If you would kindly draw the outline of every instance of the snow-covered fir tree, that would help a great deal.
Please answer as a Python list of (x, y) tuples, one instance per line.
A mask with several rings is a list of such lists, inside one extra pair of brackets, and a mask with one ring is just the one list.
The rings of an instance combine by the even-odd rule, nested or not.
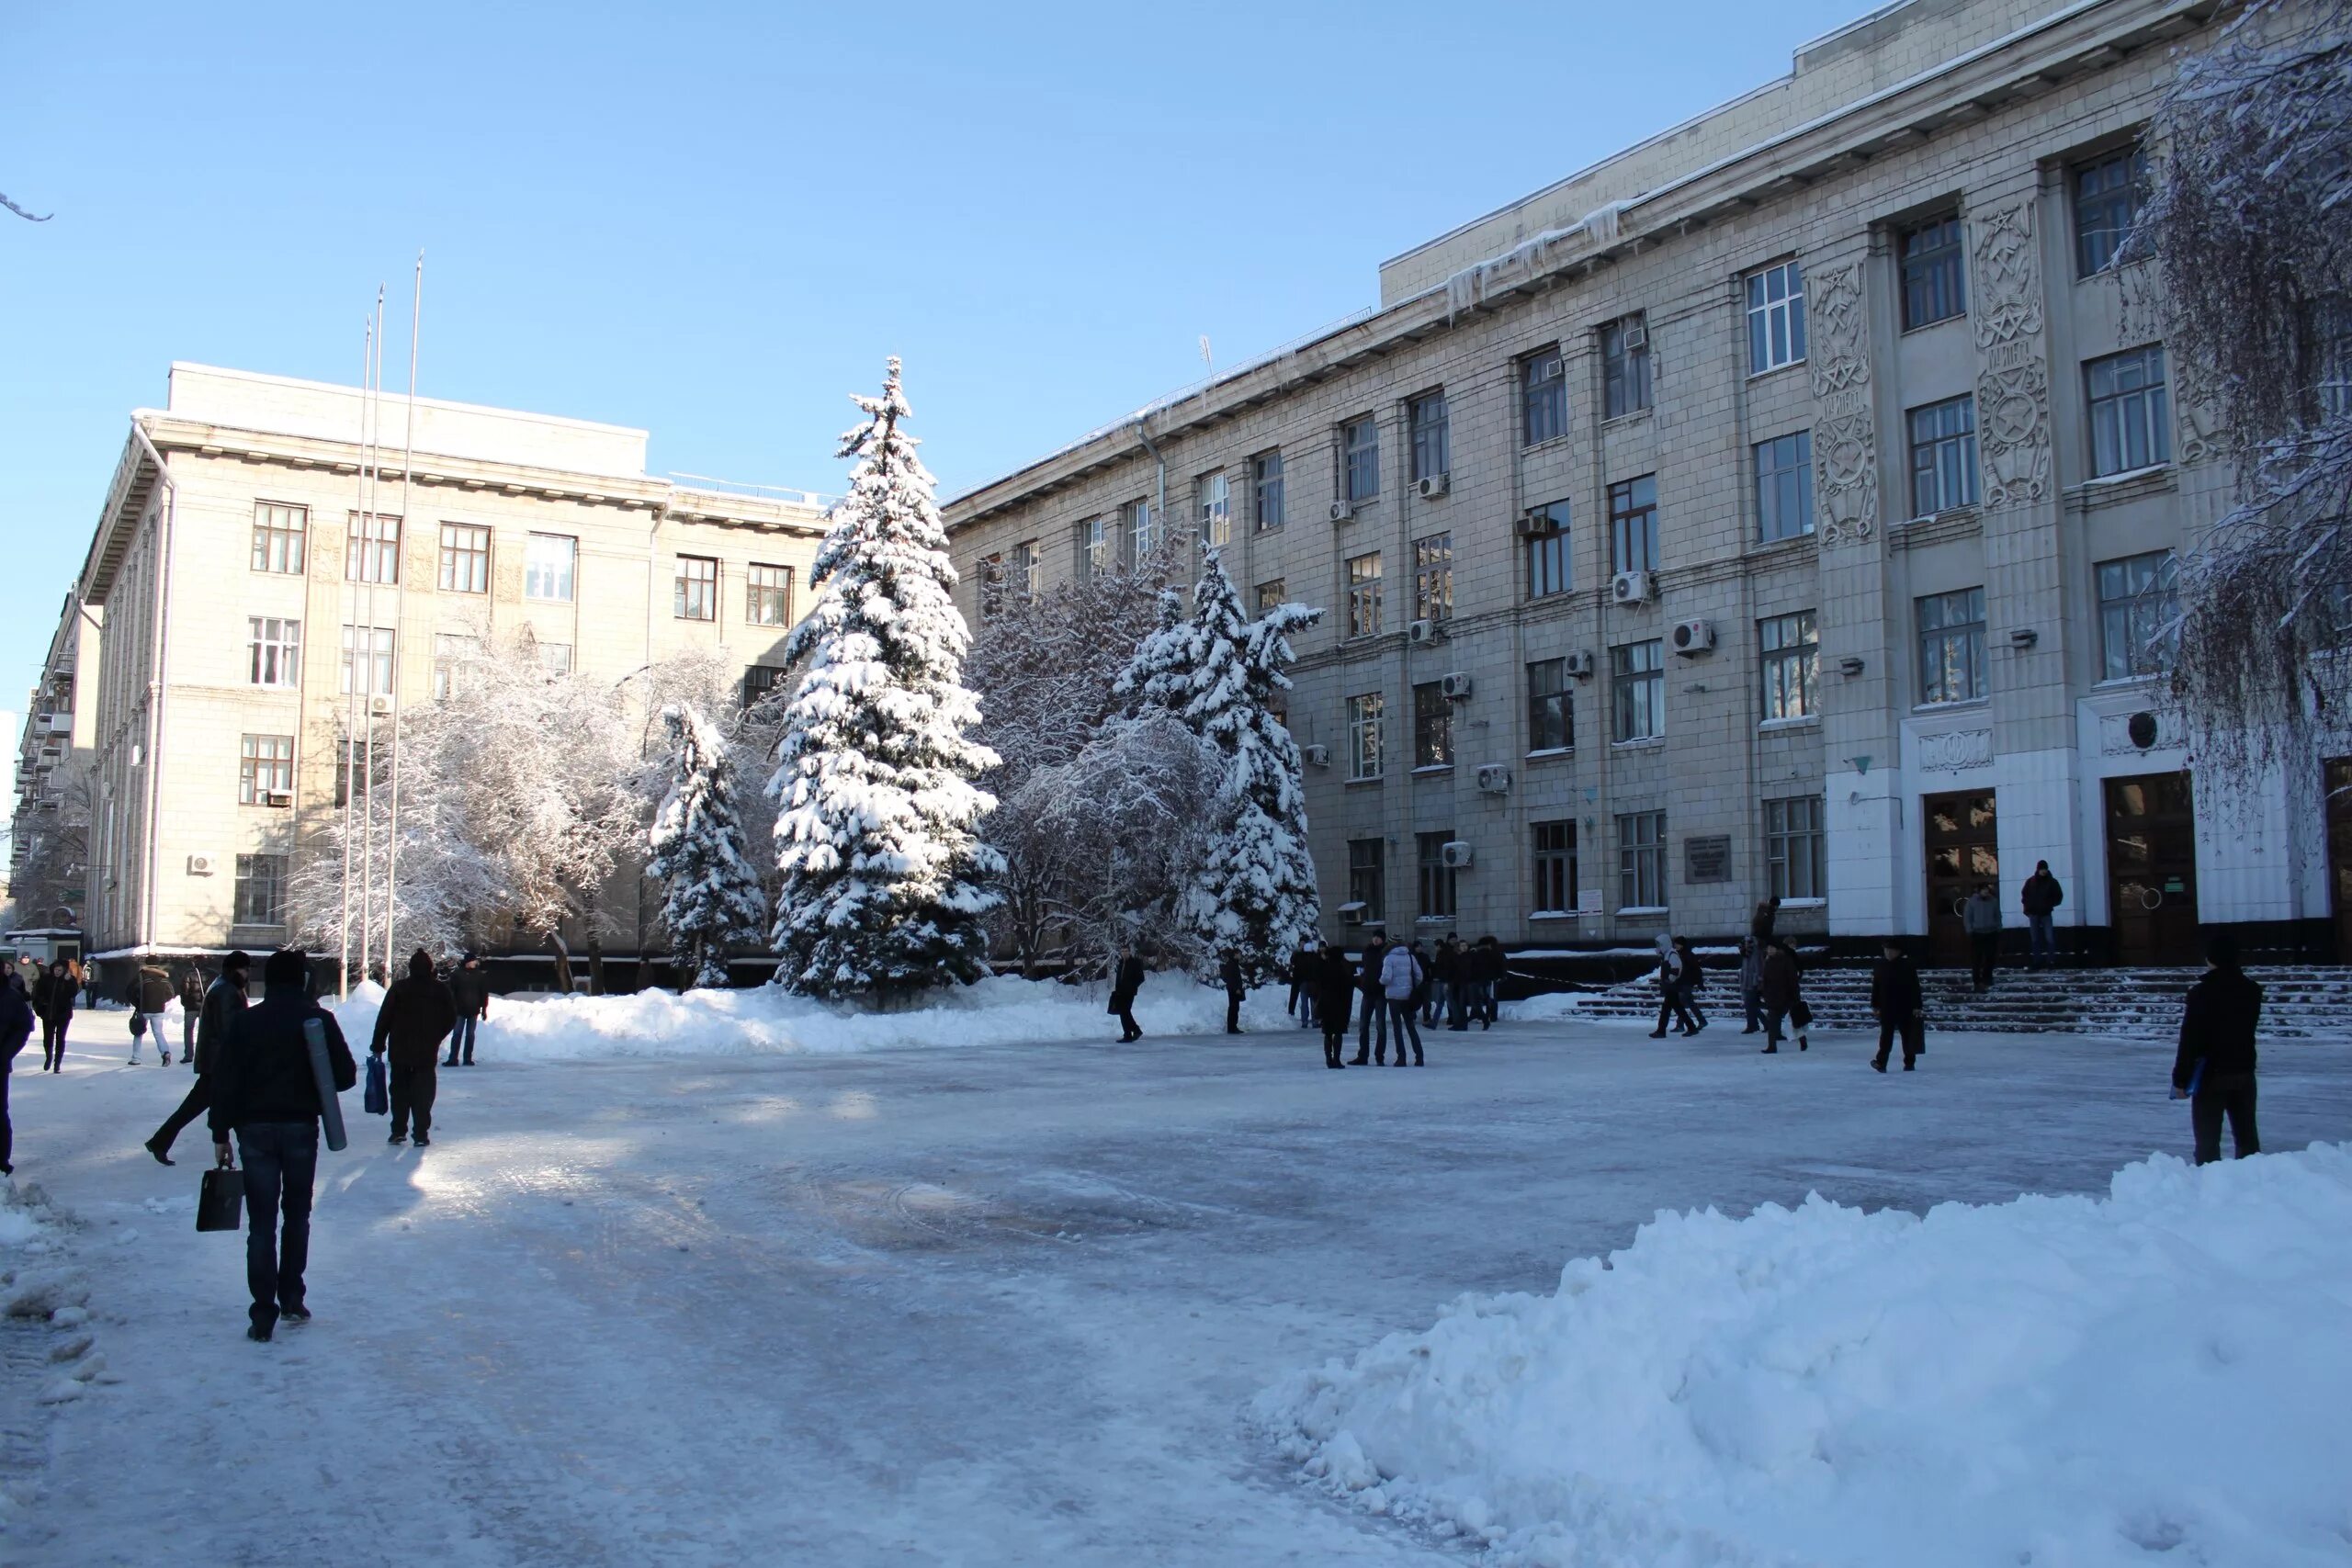
[(777, 982), (819, 997), (897, 993), (943, 982), (968, 983), (985, 972), (984, 917), (998, 897), (982, 884), (1001, 863), (974, 830), (995, 802), (972, 781), (995, 764), (995, 755), (970, 737), (981, 719), (977, 700), (959, 679), (969, 633), (951, 597), (956, 581), (930, 476), (901, 424), (910, 416), (893, 356), (881, 397), (854, 399), (868, 418), (844, 436), (841, 455), (859, 460), (810, 572), (817, 601), (787, 643), (787, 657), (804, 671), (786, 709), (776, 770), (767, 788), (780, 807), (774, 834), (782, 881), (773, 942), (783, 957)]
[(728, 982), (727, 955), (731, 946), (758, 936), (766, 912), (759, 877), (748, 857), (736, 795), (735, 766), (725, 738), (698, 708), (674, 704), (664, 707), (662, 716), (671, 738), (671, 786), (649, 831), (647, 872), (665, 887), (662, 918), (688, 987), (723, 987)]

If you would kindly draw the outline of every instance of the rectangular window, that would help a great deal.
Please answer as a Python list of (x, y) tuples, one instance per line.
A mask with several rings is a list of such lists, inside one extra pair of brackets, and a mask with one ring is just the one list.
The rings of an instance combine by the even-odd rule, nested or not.
[(1444, 863), (1444, 846), (1454, 840), (1452, 831), (1423, 832), (1417, 835), (1419, 898), (1419, 916), (1423, 920), (1451, 919), (1456, 912), (1456, 891), (1457, 871)]
[(1198, 482), (1198, 509), (1200, 529), (1204, 547), (1219, 549), (1229, 544), (1232, 537), (1228, 480), (1223, 471), (1204, 476)]
[(1123, 511), (1124, 532), (1127, 551), (1127, 562), (1132, 567), (1140, 567), (1162, 544), (1158, 519), (1149, 500), (1138, 500), (1129, 503)]
[(258, 686), (289, 688), (300, 684), (300, 623), (299, 619), (249, 616), (249, 682)]
[(1600, 336), (1603, 376), (1604, 418), (1614, 419), (1651, 407), (1651, 366), (1645, 317), (1637, 314), (1603, 326)]
[(251, 565), (253, 570), (298, 575), (305, 571), (305, 544), (307, 529), (307, 508), (298, 505), (256, 502), (254, 520)]
[(2108, 476), (2171, 461), (2168, 404), (2163, 348), (2152, 345), (2088, 362), (2085, 365), (2092, 447), (2093, 476)]
[(1924, 519), (1949, 509), (1973, 504), (1977, 498), (1977, 450), (1973, 395), (1963, 395), (1907, 412), (1913, 515)]
[(1573, 695), (1566, 672), (1566, 660), (1555, 658), (1530, 662), (1526, 667), (1529, 715), (1529, 750), (1532, 752), (1571, 749), (1575, 744)]
[(1341, 426), (1342, 489), (1345, 499), (1351, 503), (1363, 503), (1376, 498), (1380, 491), (1378, 432), (1374, 417), (1366, 414)]
[(1348, 902), (1358, 906), (1364, 923), (1377, 925), (1385, 920), (1385, 840), (1377, 838), (1349, 840)]
[(2176, 558), (2171, 550), (2162, 550), (2098, 564), (2097, 570), (2102, 638), (2102, 679), (2119, 680), (2167, 671), (2176, 661), (2178, 636)]
[(1902, 325), (1906, 330), (1922, 327), (1965, 314), (1963, 243), (1961, 219), (1954, 213), (1909, 228), (1899, 237), (1902, 293)]
[(574, 599), (577, 539), (569, 536), (533, 533), (527, 537), (524, 592), (526, 599), (569, 603)]
[(1376, 552), (1352, 558), (1347, 561), (1347, 636), (1351, 638), (1378, 636), (1382, 628), (1382, 557)]
[(432, 674), (432, 696), (435, 701), (448, 698), (458, 688), (459, 671), (466, 663), (478, 657), (480, 652), (479, 639), (469, 636), (448, 634), (435, 634), (434, 641), (434, 661)]
[(376, 762), (375, 777), (389, 770), (389, 749), (377, 752), (367, 743), (356, 739), (345, 739), (336, 749), (334, 806), (339, 810), (349, 802), (354, 779), (358, 780), (358, 794), (364, 799), (370, 789), (371, 774), (368, 763), (372, 755)]
[(1572, 819), (1532, 822), (1534, 911), (1543, 914), (1563, 914), (1577, 908), (1577, 823)]
[[(747, 568), (746, 624), (754, 626), (786, 626), (791, 623), (793, 570), (785, 566), (753, 563)], [(1034, 592), (1029, 581), (1035, 572), (1035, 542), (1023, 546), (1016, 551), (1013, 579), (1018, 591)]]
[(2074, 167), (2072, 178), (2078, 277), (2088, 277), (2109, 267), (2134, 225), (2145, 175), (2144, 154), (2135, 146)]
[(1385, 694), (1374, 692), (1349, 697), (1350, 776), (1353, 779), (1379, 778), (1383, 770)]
[(550, 675), (562, 676), (571, 674), (574, 665), (574, 649), (571, 644), (540, 640), (536, 646), (538, 658), (543, 669)]
[(1079, 549), (1082, 573), (1089, 578), (1099, 578), (1109, 573), (1115, 564), (1112, 549), (1108, 519), (1097, 516), (1079, 525)]
[(1748, 275), (1746, 279), (1747, 314), (1749, 342), (1749, 373), (1758, 374), (1801, 361), (1806, 357), (1804, 293), (1799, 264), (1793, 259)]
[(1756, 444), (1753, 447), (1759, 542), (1767, 543), (1812, 534), (1815, 527), (1812, 504), (1810, 432), (1802, 431)]
[(346, 623), (342, 628), (341, 662), (338, 691), (345, 694), (353, 694), (355, 652), (364, 668), (362, 695), (390, 694), (393, 689), (395, 635), (394, 628), (356, 626)]
[(754, 665), (746, 668), (743, 679), (742, 702), (747, 708), (782, 688), (786, 671), (783, 668)]
[(1758, 622), (1762, 677), (1762, 717), (1767, 720), (1797, 718), (1818, 714), (1818, 641), (1815, 613), (1809, 611), (1767, 618)]
[[(1023, 596), (1034, 597), (1042, 592), (1042, 556), (1037, 540), (1032, 539), (1016, 545), (1012, 554), (1010, 581), (1014, 591)], [(786, 592), (786, 616), (783, 625), (789, 622), (789, 594), (791, 583), (791, 568), (779, 569), (784, 574), (783, 583)]]
[(248, 734), (241, 737), (238, 793), (240, 805), (267, 805), (266, 795), (274, 792), (291, 792), (293, 785), (294, 737)]
[(1569, 523), (1570, 504), (1566, 500), (1530, 508), (1523, 547), (1526, 559), (1526, 592), (1529, 598), (1544, 598), (1566, 592), (1570, 585)]
[(348, 514), (349, 530), (346, 540), (346, 579), (354, 581), (381, 583), (398, 582), (401, 518), (378, 513), (364, 516), (356, 512)]
[(673, 585), (673, 618), (700, 621), (715, 621), (717, 615), (718, 564), (715, 558), (682, 555), (676, 558), (676, 573)]
[(1453, 608), (1453, 576), (1451, 552), (1451, 531), (1414, 541), (1414, 619), (1442, 621), (1451, 618)]
[(1412, 400), (1408, 405), (1411, 451), (1411, 477), (1415, 481), (1450, 474), (1450, 441), (1448, 403), (1443, 391), (1435, 391)]
[(1771, 897), (1782, 899), (1814, 899), (1826, 897), (1826, 840), (1822, 796), (1804, 796), (1763, 802), (1769, 889)]
[(1256, 613), (1261, 617), (1288, 602), (1285, 579), (1278, 579), (1257, 585), (1255, 591)]
[(1252, 459), (1252, 482), (1255, 528), (1261, 532), (1283, 526), (1284, 520), (1283, 457), (1278, 449), (1260, 454)]
[(1454, 760), (1452, 736), (1453, 714), (1452, 702), (1446, 697), (1441, 682), (1425, 682), (1412, 685), (1415, 768), (1451, 766)]
[(1611, 649), (1616, 726), (1614, 739), (1621, 742), (1658, 738), (1664, 734), (1663, 714), (1664, 673), (1662, 639), (1653, 639), (1617, 646)]
[(1656, 570), (1659, 558), (1656, 477), (1652, 475), (1611, 484), (1609, 490), (1613, 571)]
[(1666, 859), (1666, 814), (1661, 810), (1618, 815), (1616, 818), (1620, 862), (1619, 908), (1658, 908), (1667, 906)]
[(491, 541), (490, 528), (446, 522), (441, 525), (438, 588), (445, 592), (480, 594), (488, 592)]
[(1921, 678), (1921, 701), (1928, 704), (1973, 700), (1986, 696), (1985, 662), (1985, 597), (1982, 587), (1921, 598), (1917, 603)]
[(1528, 355), (1519, 363), (1521, 402), (1522, 445), (1532, 446), (1565, 435), (1567, 423), (1567, 405), (1563, 355), (1556, 345)]
[(280, 854), (237, 854), (235, 863), (233, 923), (241, 927), (281, 927), (285, 922), (285, 885), (288, 856)]

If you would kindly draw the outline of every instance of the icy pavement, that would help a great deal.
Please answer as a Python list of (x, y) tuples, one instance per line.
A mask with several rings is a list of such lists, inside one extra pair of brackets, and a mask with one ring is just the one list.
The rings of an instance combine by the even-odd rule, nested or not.
[[(1429, 1038), (1430, 1066), (1327, 1072), (1308, 1032), (822, 1055), (618, 1060), (445, 1070), (432, 1149), (389, 1151), (352, 1094), (353, 1148), (322, 1157), (308, 1326), (245, 1343), (241, 1242), (192, 1232), (201, 1128), (163, 1170), (138, 1145), (187, 1088), (187, 1074), (77, 1049), (64, 1076), (16, 1075), (18, 1179), (38, 1179), (65, 1214), (64, 1259), (85, 1281), (108, 1380), (28, 1416), (46, 1325), (0, 1324), (0, 1558), (15, 1568), (139, 1564), (1215, 1564), (1462, 1562), (1464, 1551), (1306, 1487), (1245, 1422), (1250, 1400), (1282, 1377), (1430, 1322), (1461, 1292), (1553, 1291), (1565, 1258), (1622, 1247), (1657, 1209), (1799, 1202), (1809, 1190), (1864, 1208), (2103, 1190), (2119, 1166), (2188, 1143), (2186, 1108), (2165, 1100), (2166, 1052), (2083, 1038), (1933, 1035), (1920, 1073), (1873, 1075), (1855, 1036), (1767, 1059), (1720, 1022), (1694, 1043), (1653, 1043), (1628, 1026), (1533, 1024)], [(2265, 1046), (2265, 1143), (2278, 1150), (2352, 1132), (2352, 1046)]]

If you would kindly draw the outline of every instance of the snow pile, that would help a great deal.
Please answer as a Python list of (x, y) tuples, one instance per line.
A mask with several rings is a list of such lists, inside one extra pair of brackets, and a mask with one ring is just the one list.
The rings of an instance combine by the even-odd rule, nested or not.
[(2315, 1145), (2304, 1152), (2196, 1168), (2163, 1156), (2121, 1169), (2106, 1198), (2028, 1196), (2003, 1205), (1868, 1213), (1812, 1198), (1793, 1212), (1769, 1204), (1747, 1219), (1663, 1213), (1623, 1252), (1568, 1264), (1556, 1294), (1462, 1298), (1427, 1333), (1393, 1335), (1351, 1360), (1295, 1376), (1259, 1396), (1253, 1414), (1307, 1472), (1374, 1510), (1493, 1544), (1497, 1560), (1573, 1568), (1713, 1568), (1716, 1565), (2099, 1565), (2168, 1562), (2272, 1565), (2344, 1563), (2352, 1536), (2352, 1468), (2340, 1443), (2352, 1374), (2352, 1145)]

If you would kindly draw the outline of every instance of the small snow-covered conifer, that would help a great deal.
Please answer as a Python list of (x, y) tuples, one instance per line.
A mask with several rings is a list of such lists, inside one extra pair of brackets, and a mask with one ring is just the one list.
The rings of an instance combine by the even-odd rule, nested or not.
[(672, 784), (649, 832), (647, 872), (665, 886), (662, 920), (674, 946), (688, 987), (724, 987), (728, 982), (727, 955), (731, 946), (758, 937), (766, 913), (759, 877), (747, 856), (736, 791), (735, 767), (724, 737), (698, 708), (674, 704), (664, 707), (662, 717), (672, 740)]

